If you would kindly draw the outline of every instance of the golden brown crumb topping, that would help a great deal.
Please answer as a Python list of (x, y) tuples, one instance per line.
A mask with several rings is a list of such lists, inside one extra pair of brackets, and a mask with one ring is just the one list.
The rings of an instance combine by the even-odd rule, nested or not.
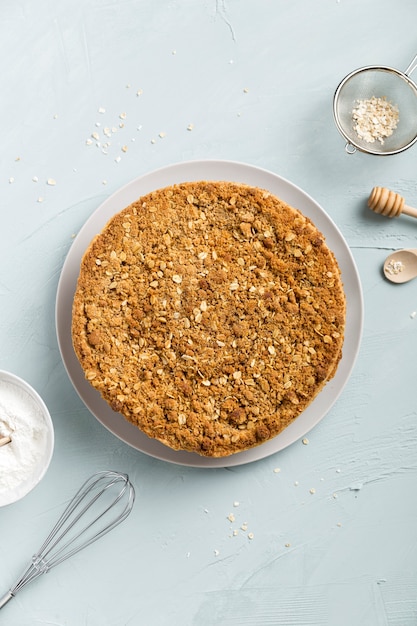
[(234, 183), (202, 181), (171, 186), (148, 194), (113, 217), (89, 247), (83, 258), (74, 301), (72, 329), (74, 348), (87, 378), (112, 407), (148, 435), (175, 449), (194, 451), (204, 456), (222, 457), (253, 447), (277, 435), (301, 413), (334, 374), (341, 355), (345, 320), (345, 300), (338, 265), (321, 234), (310, 220), (265, 190)]

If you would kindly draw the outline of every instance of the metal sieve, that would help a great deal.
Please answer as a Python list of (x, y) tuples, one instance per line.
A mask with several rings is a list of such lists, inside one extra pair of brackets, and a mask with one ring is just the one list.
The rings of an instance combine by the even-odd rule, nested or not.
[[(377, 155), (392, 155), (404, 151), (417, 141), (417, 85), (408, 77), (417, 67), (417, 54), (404, 72), (387, 66), (366, 66), (353, 71), (344, 78), (338, 86), (335, 92), (333, 102), (333, 112), (336, 125), (339, 131), (347, 142), (345, 148), (349, 155), (359, 150), (365, 153)], [(377, 139), (372, 143), (359, 136), (354, 127), (353, 111), (357, 105), (358, 101), (367, 101), (373, 98), (381, 98), (398, 108), (399, 116), (397, 126), (389, 137), (384, 138), (383, 143)]]

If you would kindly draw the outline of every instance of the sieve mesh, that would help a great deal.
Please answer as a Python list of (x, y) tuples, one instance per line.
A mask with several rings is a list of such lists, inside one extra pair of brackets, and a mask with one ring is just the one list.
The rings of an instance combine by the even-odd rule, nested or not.
[[(417, 140), (417, 87), (406, 74), (392, 68), (371, 66), (362, 68), (353, 72), (342, 81), (335, 92), (334, 103), (334, 117), (339, 130), (349, 144), (362, 151), (374, 154), (391, 154), (402, 151)], [(385, 139), (383, 145), (377, 140), (371, 143), (359, 137), (354, 129), (352, 114), (358, 100), (366, 100), (373, 97), (384, 98), (399, 109), (399, 123), (391, 136)]]

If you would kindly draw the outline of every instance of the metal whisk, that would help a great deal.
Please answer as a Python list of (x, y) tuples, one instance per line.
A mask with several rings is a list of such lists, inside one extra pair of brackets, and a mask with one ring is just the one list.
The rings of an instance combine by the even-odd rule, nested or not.
[(128, 516), (132, 509), (135, 497), (135, 491), (127, 475), (112, 471), (104, 471), (92, 475), (81, 487), (67, 506), (62, 515), (43, 544), (33, 556), (31, 562), (22, 575), (14, 585), (0, 600), (0, 609), (24, 587), (29, 583), (103, 536), (118, 525)]

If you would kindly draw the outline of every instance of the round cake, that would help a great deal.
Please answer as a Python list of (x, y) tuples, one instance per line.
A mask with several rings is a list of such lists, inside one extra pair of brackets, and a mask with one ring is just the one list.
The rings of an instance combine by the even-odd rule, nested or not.
[(211, 457), (223, 457), (252, 448), (276, 436), (301, 414), (335, 373), (342, 353), (346, 312), (345, 297), (339, 267), (323, 236), (310, 219), (266, 190), (238, 183), (202, 181), (178, 184), (149, 193), (115, 215), (90, 244), (82, 260), (73, 306), (72, 327), (73, 346), (87, 380), (97, 389), (110, 406), (147, 435), (176, 450), (184, 450)]

